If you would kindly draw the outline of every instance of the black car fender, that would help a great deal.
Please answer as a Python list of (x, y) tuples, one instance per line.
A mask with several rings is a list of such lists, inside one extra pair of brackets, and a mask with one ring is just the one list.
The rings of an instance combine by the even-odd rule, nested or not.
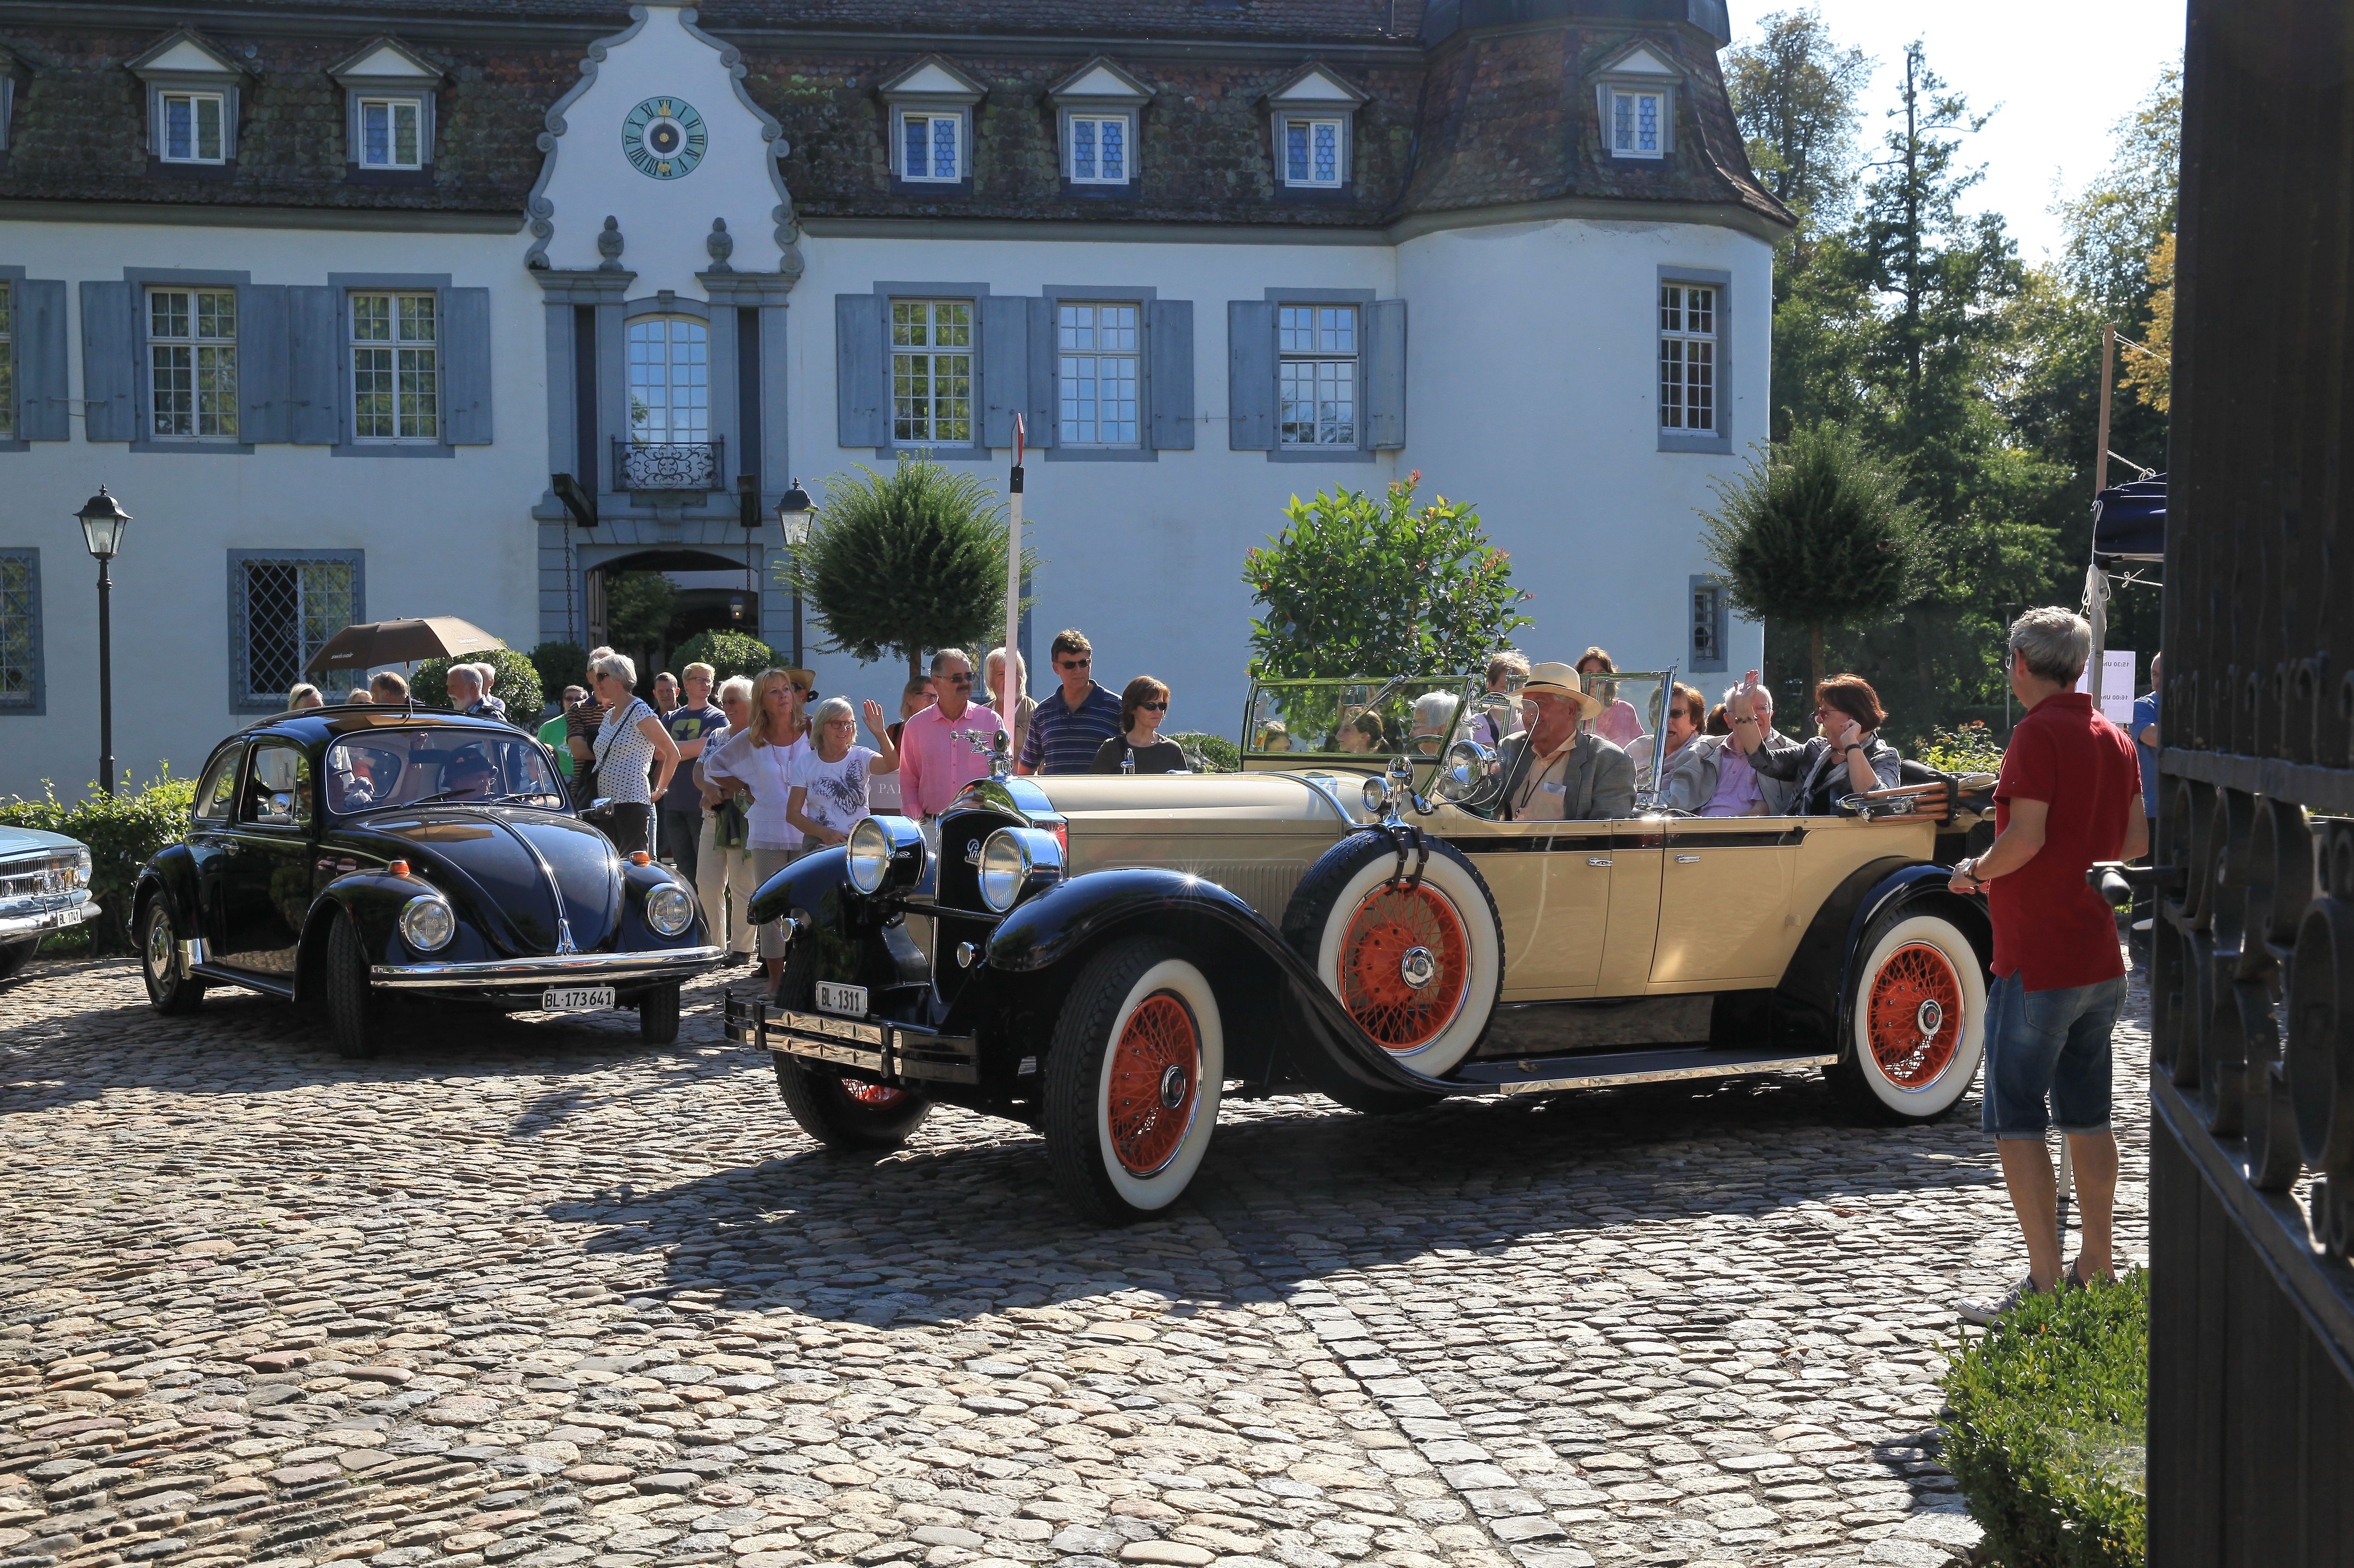
[(748, 906), (748, 919), (755, 925), (790, 916), (795, 922), (792, 942), (811, 944), (813, 967), (807, 979), (865, 986), (878, 994), (896, 987), (919, 985), (930, 978), (918, 950), (906, 930), (897, 898), (861, 895), (850, 882), (846, 848), (837, 844), (801, 856), (760, 885)]
[(140, 940), (137, 927), (151, 899), (164, 896), (175, 926), (184, 938), (203, 936), (198, 874), (195, 854), (186, 843), (174, 843), (158, 852), (141, 871), (134, 886), (131, 914), (133, 941)]
[[(432, 889), (425, 883), (371, 869), (340, 876), (319, 892), (307, 914), (297, 951), (295, 987), (297, 1003), (306, 1003), (318, 998), (330, 929), (338, 913), (351, 916), (362, 948), (371, 962), (386, 961), (401, 944), (397, 925), (401, 909), (412, 899)], [(452, 906), (458, 916), (458, 932), (447, 947), (430, 955), (417, 955), (419, 959), (458, 960), (493, 957), (463, 907)]]
[(1872, 861), (1851, 872), (1821, 905), (1788, 963), (1774, 998), (1785, 1010), (1795, 1009), (1809, 1025), (1836, 1040), (1852, 984), (1859, 944), (1868, 925), (1882, 914), (1919, 904), (1950, 918), (1968, 936), (1984, 966), (1992, 960), (1992, 926), (1982, 902), (1949, 891), (1950, 868), (1893, 856)]

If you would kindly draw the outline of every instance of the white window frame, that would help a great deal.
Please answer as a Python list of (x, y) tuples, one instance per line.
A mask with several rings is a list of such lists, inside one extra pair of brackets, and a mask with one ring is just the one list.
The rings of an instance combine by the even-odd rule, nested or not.
[[(1276, 156), (1278, 183), (1291, 189), (1340, 189), (1347, 186), (1351, 175), (1352, 116), (1345, 112), (1284, 111), (1276, 115)], [(1334, 138), (1334, 175), (1330, 180), (1315, 177), (1315, 137), (1317, 126), (1331, 126)], [(1296, 126), (1304, 128), (1307, 138), (1308, 171), (1306, 177), (1293, 178), (1290, 156), (1291, 131)]]
[[(1065, 175), (1072, 184), (1117, 186), (1133, 184), (1136, 176), (1136, 116), (1131, 111), (1067, 110), (1064, 115)], [(1119, 128), (1121, 151), (1121, 171), (1116, 177), (1103, 173), (1102, 143), (1104, 127)], [(1080, 126), (1088, 125), (1093, 173), (1079, 172)]]
[[(689, 315), (639, 314), (629, 317), (624, 329), (624, 386), (631, 406), (627, 440), (633, 446), (657, 445), (709, 446), (713, 441), (712, 325), (704, 318)], [(642, 428), (635, 411), (640, 406), (639, 388), (651, 385), (654, 376), (640, 373), (659, 366), (663, 415), (658, 436), (650, 423)], [(683, 361), (678, 352), (683, 345), (692, 345), (692, 335), (682, 338), (674, 329), (684, 327), (701, 334), (699, 356), (690, 352)], [(640, 329), (660, 326), (660, 357), (641, 355), (641, 348), (656, 341)]]
[[(951, 185), (964, 183), (970, 175), (969, 118), (963, 110), (899, 108), (893, 114), (894, 139), (892, 154), (895, 177), (902, 183)], [(906, 136), (907, 124), (917, 120), (926, 123), (927, 172), (921, 175), (909, 174)], [(956, 163), (955, 171), (945, 176), (933, 172), (937, 164), (938, 124), (946, 122), (953, 127)]]
[[(895, 448), (969, 448), (980, 445), (982, 432), (977, 408), (980, 302), (977, 299), (893, 298), (887, 301), (890, 444)], [(918, 370), (927, 406), (918, 417), (915, 408)], [(939, 343), (943, 329), (962, 334), (962, 343)], [(943, 322), (939, 315), (943, 311), (962, 311), (961, 322)], [(958, 386), (961, 387), (962, 414), (955, 412)], [(948, 376), (950, 391), (940, 392), (942, 376)], [(960, 422), (964, 433), (954, 433)]]
[[(353, 138), (350, 163), (359, 170), (393, 172), (422, 170), (431, 163), (431, 118), (425, 100), (413, 93), (355, 92), (352, 94), (351, 133)], [(387, 161), (369, 161), (366, 121), (370, 108), (384, 108), (387, 117)], [(412, 118), (416, 156), (405, 162), (397, 156), (398, 143), (398, 118), (403, 110)]]
[[(1144, 358), (1148, 310), (1140, 301), (1056, 298), (1051, 301), (1055, 324), (1057, 450), (1141, 450), (1150, 423), (1146, 407)], [(1104, 312), (1127, 312), (1126, 322), (1105, 323)], [(1105, 394), (1107, 369), (1115, 392), (1108, 398)], [(1108, 402), (1115, 411), (1108, 422), (1103, 414)], [(1125, 334), (1108, 344), (1104, 340), (1107, 334)], [(1111, 436), (1103, 434), (1107, 422), (1113, 428)]]
[[(1602, 143), (1607, 155), (1615, 159), (1650, 162), (1664, 161), (1672, 150), (1674, 138), (1674, 88), (1671, 82), (1656, 77), (1606, 81), (1600, 85), (1598, 108)], [(1657, 100), (1656, 145), (1647, 149), (1634, 143), (1640, 141), (1641, 100)], [(1630, 145), (1619, 145), (1617, 111), (1623, 101), (1628, 106)]]
[[(226, 285), (150, 284), (142, 301), (148, 384), (143, 440), (175, 442), (239, 442), (239, 399), (238, 376), (237, 290)], [(156, 302), (173, 295), (184, 299), (178, 320), (185, 322), (185, 333), (157, 332)], [(185, 411), (186, 429), (164, 429), (164, 398), (180, 393), (177, 378), (186, 369), (187, 407), (169, 416), (176, 424)], [(228, 302), (228, 333), (204, 333), (206, 299), (213, 300), (214, 323), (217, 326), (219, 299)], [(183, 355), (186, 364), (166, 363)], [(167, 393), (166, 376), (174, 381)]]
[[(232, 95), (225, 90), (167, 87), (156, 89), (154, 97), (157, 156), (161, 162), (173, 164), (218, 166), (226, 164), (232, 155)], [(171, 108), (175, 100), (189, 103), (189, 154), (175, 156), (172, 150)], [(209, 102), (217, 114), (215, 156), (204, 156), (200, 106)]]
[[(1278, 357), (1277, 450), (1282, 451), (1353, 451), (1363, 450), (1365, 436), (1363, 361), (1365, 320), (1363, 306), (1354, 302), (1278, 302), (1276, 311)], [(1299, 421), (1288, 417), (1299, 400), (1295, 395), (1303, 374), (1307, 376), (1314, 409), (1309, 421), (1312, 434), (1307, 440), (1294, 440), (1290, 431)], [(1329, 423), (1323, 415), (1328, 388), (1338, 389), (1345, 377), (1348, 409), (1345, 440), (1328, 435), (1339, 422)], [(1346, 349), (1325, 342), (1326, 334), (1342, 324), (1327, 317), (1345, 317)], [(1286, 339), (1304, 330), (1307, 339)], [(1305, 313), (1305, 321), (1294, 319), (1296, 313)]]
[[(1654, 356), (1659, 433), (1664, 440), (1719, 441), (1725, 438), (1723, 364), (1724, 285), (1712, 281), (1665, 276), (1659, 281), (1656, 299), (1657, 348)], [(1707, 387), (1706, 423), (1694, 423), (1694, 369), (1703, 371)], [(1705, 328), (1693, 326), (1695, 296), (1704, 296)]]
[[(355, 445), (439, 445), (441, 440), (441, 379), (440, 294), (432, 290), (353, 290), (345, 296), (349, 339), (347, 357)], [(382, 395), (390, 397), (390, 429), (369, 429), (370, 400)], [(415, 335), (420, 313), (404, 306), (422, 303), (424, 335)], [(370, 379), (380, 375), (390, 379), (381, 391)], [(387, 335), (373, 335), (379, 318)], [(374, 307), (378, 301), (385, 306), (380, 319)]]

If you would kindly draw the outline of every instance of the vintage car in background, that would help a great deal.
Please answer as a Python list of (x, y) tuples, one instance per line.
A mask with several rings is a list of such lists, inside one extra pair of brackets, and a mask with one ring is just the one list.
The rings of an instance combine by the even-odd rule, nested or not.
[[(1261, 684), (1246, 720), (1244, 772), (1207, 776), (990, 778), (974, 782), (940, 820), (937, 855), (906, 819), (867, 818), (844, 846), (805, 856), (758, 890), (751, 914), (792, 922), (784, 975), (773, 997), (727, 999), (729, 1036), (771, 1052), (784, 1102), (805, 1130), (834, 1148), (887, 1148), (905, 1139), (937, 1100), (1041, 1128), (1059, 1189), (1084, 1214), (1114, 1224), (1163, 1208), (1183, 1191), (1204, 1157), (1223, 1097), (1314, 1089), (1365, 1113), (1399, 1112), (1459, 1095), (1553, 1093), (1592, 1086), (1819, 1068), (1860, 1113), (1893, 1122), (1936, 1118), (1961, 1098), (1979, 1063), (1992, 934), (1982, 906), (1948, 892), (1937, 839), (1956, 828), (1954, 780), (1932, 779), (1840, 816), (1707, 819), (1654, 811), (1611, 821), (1498, 821), (1494, 753), (1472, 737), (1511, 715), (1469, 678)], [(1655, 726), (1668, 675), (1620, 676), (1609, 695)]]
[(133, 914), (150, 1001), (165, 1014), (192, 1009), (209, 985), (232, 984), (323, 1009), (343, 1054), (366, 1057), (378, 1046), (384, 992), (483, 1002), (507, 1011), (635, 1009), (642, 1039), (666, 1044), (677, 1033), (682, 983), (719, 965), (692, 888), (670, 868), (620, 853), (605, 835), (576, 815), (546, 747), (503, 722), (395, 706), (356, 705), (277, 715), (223, 740), (201, 770), (187, 836), (154, 857), (136, 885)]
[(16, 974), (33, 955), (44, 936), (96, 918), (101, 907), (90, 895), (91, 860), (89, 848), (69, 837), (37, 830), (0, 825), (0, 980)]

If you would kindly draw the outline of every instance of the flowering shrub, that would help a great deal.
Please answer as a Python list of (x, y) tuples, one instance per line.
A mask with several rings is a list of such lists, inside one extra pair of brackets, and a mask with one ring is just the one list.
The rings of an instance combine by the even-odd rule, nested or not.
[(100, 950), (133, 951), (130, 900), (140, 870), (156, 853), (180, 838), (189, 823), (196, 782), (172, 777), (167, 763), (147, 785), (119, 796), (109, 796), (94, 782), (87, 798), (70, 802), (58, 800), (52, 784), (46, 782), (41, 799), (13, 797), (0, 801), (0, 823), (66, 835), (90, 847), (92, 863), (91, 892), (101, 905), (101, 916), (87, 927), (50, 936), (47, 944), (53, 949), (80, 947), (86, 932), (89, 945)]

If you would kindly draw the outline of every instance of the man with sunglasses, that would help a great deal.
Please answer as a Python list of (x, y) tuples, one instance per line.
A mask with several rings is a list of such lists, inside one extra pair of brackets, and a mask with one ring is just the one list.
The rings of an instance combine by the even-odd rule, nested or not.
[(988, 737), (1004, 730), (996, 712), (972, 704), (974, 675), (970, 656), (960, 648), (938, 650), (930, 663), (938, 701), (906, 721), (900, 738), (903, 812), (926, 826), (928, 838), (937, 838), (931, 824), (955, 800), (966, 784), (989, 774)]
[(1021, 775), (1088, 773), (1102, 745), (1123, 731), (1121, 698), (1091, 678), (1092, 649), (1087, 638), (1076, 628), (1058, 631), (1050, 644), (1050, 658), (1061, 683), (1058, 690), (1037, 703), (1017, 765)]

